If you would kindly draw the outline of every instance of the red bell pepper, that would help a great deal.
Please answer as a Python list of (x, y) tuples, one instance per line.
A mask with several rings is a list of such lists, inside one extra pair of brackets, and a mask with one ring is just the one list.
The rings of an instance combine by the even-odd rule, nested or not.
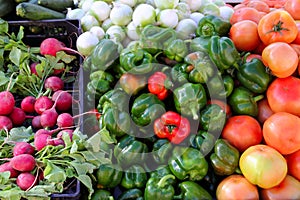
[(185, 138), (189, 136), (190, 132), (190, 123), (188, 119), (175, 112), (171, 111), (167, 111), (167, 112), (163, 114), (160, 118), (156, 119), (154, 123), (154, 131), (156, 135), (160, 138), (167, 138), (171, 143), (178, 144), (182, 142)]
[(171, 81), (168, 78), (165, 73), (161, 72), (156, 72), (148, 78), (148, 88), (149, 92), (156, 95), (160, 100), (164, 100), (168, 95), (170, 92), (168, 88), (170, 88), (172, 85)]

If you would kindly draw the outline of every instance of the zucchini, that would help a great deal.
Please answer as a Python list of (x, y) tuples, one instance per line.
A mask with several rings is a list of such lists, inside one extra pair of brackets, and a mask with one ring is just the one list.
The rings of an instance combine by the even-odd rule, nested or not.
[(38, 4), (45, 7), (58, 11), (64, 11), (68, 9), (66, 8), (70, 8), (74, 6), (74, 1), (72, 0), (38, 0)]
[(55, 19), (63, 19), (66, 17), (65, 14), (62, 13), (39, 5), (25, 2), (21, 3), (16, 6), (16, 14), (21, 17), (24, 18), (32, 20), (36, 20)]
[(0, 17), (2, 17), (8, 14), (14, 10), (15, 6), (15, 2), (12, 0), (0, 0)]

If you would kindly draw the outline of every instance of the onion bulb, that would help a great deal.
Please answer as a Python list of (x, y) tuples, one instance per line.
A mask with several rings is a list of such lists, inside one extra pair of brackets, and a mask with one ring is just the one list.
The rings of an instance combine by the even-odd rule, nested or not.
[(81, 54), (85, 56), (89, 56), (97, 44), (98, 44), (99, 40), (95, 35), (88, 31), (87, 31), (78, 36), (77, 40), (76, 41), (76, 45), (77, 49)]
[(191, 19), (184, 19), (180, 21), (179, 22), (175, 29), (178, 34), (178, 37), (181, 39), (191, 39), (195, 34), (195, 32), (197, 28), (197, 24)]
[(125, 4), (119, 3), (114, 3), (114, 7), (112, 9), (110, 13), (110, 18), (113, 24), (121, 26), (125, 26), (126, 25), (131, 21), (132, 17), (133, 11), (131, 7)]
[(99, 23), (103, 21), (109, 17), (111, 10), (110, 6), (105, 2), (103, 1), (97, 1), (93, 2), (91, 7), (89, 11), (89, 13), (95, 17), (99, 22)]
[(168, 27), (173, 28), (177, 26), (179, 19), (178, 21), (178, 16), (175, 9), (165, 9), (160, 11), (157, 17), (157, 24), (162, 27)]
[(176, 7), (178, 5), (179, 1), (180, 0), (154, 0), (155, 7), (161, 10), (168, 9), (172, 9)]
[(156, 13), (154, 7), (150, 5), (146, 4), (139, 4), (135, 9), (133, 12), (132, 19), (133, 22), (136, 27), (141, 26), (143, 27), (149, 24), (154, 24), (156, 19)]

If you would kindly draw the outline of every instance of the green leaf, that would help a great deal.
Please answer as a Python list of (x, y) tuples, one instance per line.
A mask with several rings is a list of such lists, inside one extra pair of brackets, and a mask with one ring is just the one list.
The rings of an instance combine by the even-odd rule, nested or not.
[(9, 78), (5, 76), (5, 73), (1, 71), (0, 72), (0, 86), (4, 86), (5, 85), (9, 82)]
[(9, 26), (7, 21), (0, 18), (0, 34), (3, 34), (8, 33)]
[(13, 64), (16, 64), (14, 65), (19, 66), (25, 59), (29, 57), (29, 53), (25, 52), (14, 46), (13, 48), (12, 46), (12, 49), (9, 54), (9, 58)]
[(67, 64), (71, 63), (72, 61), (76, 59), (76, 56), (70, 55), (63, 51), (59, 51), (58, 53), (57, 51), (56, 57), (57, 57), (62, 61)]
[(8, 171), (4, 171), (6, 172), (0, 172), (0, 184), (6, 184), (9, 180), (10, 176), (10, 172)]
[(67, 178), (65, 171), (60, 167), (59, 167), (51, 162), (52, 161), (48, 160), (44, 172), (45, 179), (46, 179), (51, 182), (58, 183), (64, 183), (62, 182), (66, 181), (66, 176)]
[(73, 161), (69, 163), (75, 168), (75, 169), (78, 175), (83, 175), (88, 173), (92, 174), (90, 173), (93, 173), (93, 170), (97, 168), (95, 166), (91, 164), (86, 162), (87, 163), (80, 163), (76, 161)]
[(23, 39), (24, 35), (24, 27), (22, 26), (20, 26), (19, 31), (17, 35), (17, 40), (20, 41)]
[(80, 182), (84, 184), (89, 191), (89, 200), (91, 196), (91, 194), (92, 194), (94, 193), (93, 186), (91, 178), (87, 175), (78, 175), (80, 176), (76, 177)]
[(20, 188), (14, 187), (16, 188), (13, 188), (9, 190), (4, 190), (0, 191), (0, 199), (6, 200), (4, 199), (11, 200), (20, 200), (24, 192), (24, 190), (23, 192)]
[(27, 142), (31, 140), (34, 136), (34, 133), (31, 126), (26, 127), (22, 126), (23, 127), (16, 127), (11, 129), (9, 133), (9, 141), (19, 142), (23, 141)]

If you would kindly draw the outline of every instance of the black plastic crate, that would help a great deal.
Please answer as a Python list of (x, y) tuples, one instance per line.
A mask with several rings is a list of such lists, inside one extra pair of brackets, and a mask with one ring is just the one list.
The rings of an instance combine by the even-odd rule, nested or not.
[(78, 200), (82, 199), (81, 196), (81, 184), (79, 180), (73, 179), (66, 187), (66, 188), (65, 192), (61, 193), (53, 194), (51, 196), (51, 200)]

